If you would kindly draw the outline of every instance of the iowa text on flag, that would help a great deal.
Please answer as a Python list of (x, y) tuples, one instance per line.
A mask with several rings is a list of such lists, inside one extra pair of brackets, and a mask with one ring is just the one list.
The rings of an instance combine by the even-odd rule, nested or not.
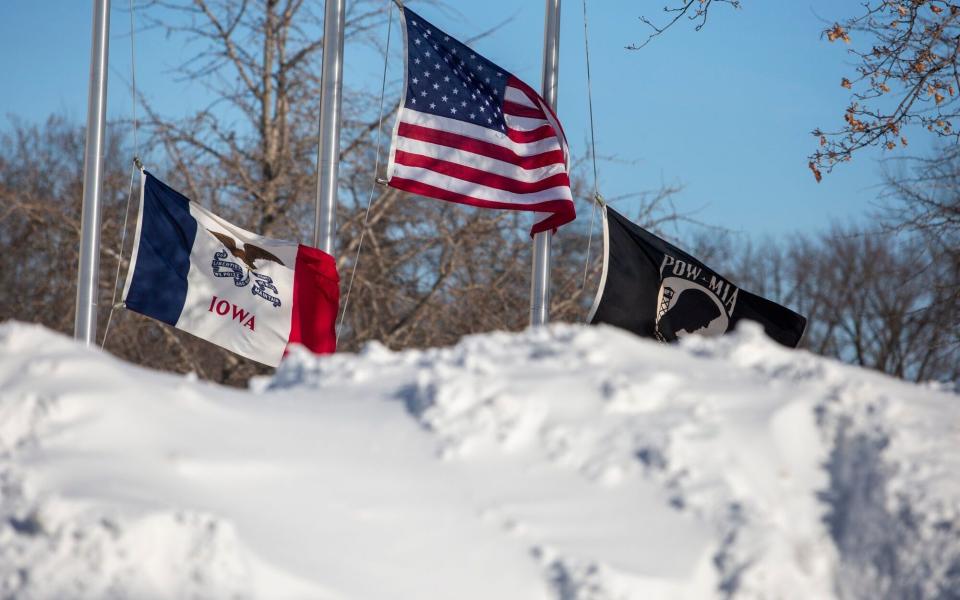
[(670, 342), (690, 334), (719, 335), (731, 330), (739, 320), (750, 320), (760, 323), (769, 337), (787, 346), (796, 347), (801, 340), (806, 324), (806, 318), (787, 308), (739, 288), (692, 256), (634, 224), (611, 208), (604, 206), (604, 260), (600, 288), (589, 318), (590, 323), (606, 323), (626, 329), (639, 335)]
[(532, 233), (553, 229), (576, 218), (569, 180), (569, 152), (561, 126), (549, 106), (529, 86), (426, 21), (408, 8), (403, 9), (406, 50), (405, 91), (395, 127), (387, 173), (390, 186), (423, 196), (481, 207), (546, 213), (533, 226)]
[(334, 258), (315, 248), (263, 237), (228, 223), (145, 172), (141, 175), (141, 200), (133, 253), (123, 293), (124, 306), (221, 346), (240, 355), (271, 366), (278, 366), (289, 344), (298, 343), (319, 354), (335, 351), (334, 323), (339, 304), (339, 285)]

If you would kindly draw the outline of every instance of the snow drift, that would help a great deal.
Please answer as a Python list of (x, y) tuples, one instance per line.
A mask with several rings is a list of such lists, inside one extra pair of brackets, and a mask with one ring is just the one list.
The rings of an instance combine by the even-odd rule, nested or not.
[(271, 379), (258, 380), (251, 391), (233, 390), (131, 366), (35, 326), (11, 323), (0, 326), (0, 598), (139, 598), (510, 599), (605, 600), (639, 598), (957, 598), (960, 591), (960, 404), (956, 395), (935, 385), (917, 386), (774, 345), (754, 326), (716, 340), (695, 339), (671, 348), (607, 328), (558, 325), (532, 332), (473, 336), (450, 348), (393, 353), (374, 343), (358, 355), (292, 355)]

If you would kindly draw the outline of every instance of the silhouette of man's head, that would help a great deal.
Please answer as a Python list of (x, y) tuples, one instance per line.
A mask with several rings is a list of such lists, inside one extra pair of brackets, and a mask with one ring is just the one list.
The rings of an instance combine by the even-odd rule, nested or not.
[(714, 301), (703, 291), (689, 288), (681, 291), (673, 306), (663, 315), (658, 324), (658, 329), (665, 338), (672, 341), (683, 335), (694, 333), (707, 328), (712, 321), (721, 315), (721, 311)]

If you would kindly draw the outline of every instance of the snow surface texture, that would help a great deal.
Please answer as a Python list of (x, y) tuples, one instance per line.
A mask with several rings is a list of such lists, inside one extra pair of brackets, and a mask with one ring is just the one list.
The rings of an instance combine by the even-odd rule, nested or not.
[(661, 346), (609, 328), (558, 325), (526, 333), (473, 336), (450, 348), (394, 353), (372, 343), (360, 355), (291, 356), (272, 379), (258, 380), (248, 393), (133, 367), (35, 326), (10, 323), (0, 326), (0, 598), (250, 598), (522, 600), (960, 598), (960, 396), (934, 386), (917, 386), (774, 345), (753, 326), (716, 340), (693, 339), (677, 346)]

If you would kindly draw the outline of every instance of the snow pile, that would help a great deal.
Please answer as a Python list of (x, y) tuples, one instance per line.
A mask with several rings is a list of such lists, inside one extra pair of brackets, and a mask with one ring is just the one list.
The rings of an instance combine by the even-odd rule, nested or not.
[(258, 380), (248, 393), (132, 367), (35, 326), (0, 325), (0, 598), (168, 598), (505, 599), (612, 600), (639, 598), (944, 598), (960, 588), (960, 397), (934, 386), (916, 386), (776, 346), (750, 326), (719, 340), (694, 339), (669, 348), (611, 329), (559, 325), (533, 332), (473, 336), (450, 348), (394, 353), (372, 343), (360, 354), (319, 358), (295, 353), (271, 379)]

